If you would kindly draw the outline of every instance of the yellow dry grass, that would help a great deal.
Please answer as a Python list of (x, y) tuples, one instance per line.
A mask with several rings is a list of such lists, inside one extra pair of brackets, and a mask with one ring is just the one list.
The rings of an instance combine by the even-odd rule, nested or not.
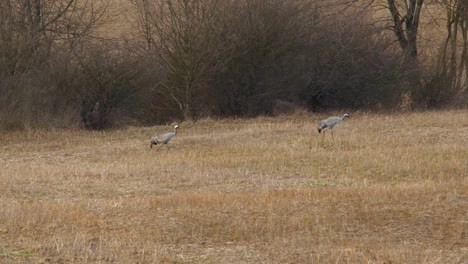
[(328, 136), (323, 143), (316, 131), (317, 121), (326, 116), (306, 114), (246, 120), (203, 120), (195, 124), (183, 123), (176, 138), (169, 144), (158, 151), (149, 149), (149, 136), (170, 130), (169, 126), (126, 129), (102, 132), (55, 130), (0, 133), (0, 262), (7, 263), (340, 263), (468, 263), (468, 110), (449, 111), (396, 114), (355, 113), (335, 129), (335, 143)]

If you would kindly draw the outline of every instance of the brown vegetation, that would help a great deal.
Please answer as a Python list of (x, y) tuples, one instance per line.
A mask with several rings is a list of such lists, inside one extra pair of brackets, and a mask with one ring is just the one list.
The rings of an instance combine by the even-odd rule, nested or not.
[(315, 131), (319, 120), (326, 116), (301, 113), (273, 118), (213, 120), (203, 119), (196, 123), (183, 122), (177, 137), (169, 144), (169, 148), (154, 153), (148, 147), (150, 135), (166, 131), (167, 127), (136, 128), (99, 132), (68, 130), (34, 130), (0, 133), (0, 262), (9, 263), (100, 263), (104, 262), (131, 263), (465, 263), (468, 249), (468, 173), (468, 112), (464, 110), (383, 115), (358, 112), (335, 128), (335, 143), (329, 137), (323, 142)]
[[(21, 129), (39, 127), (84, 127), (101, 130), (112, 126), (134, 124), (161, 124), (177, 120), (196, 120), (201, 117), (251, 117), (275, 114), (274, 104), (279, 100), (306, 107), (313, 111), (328, 111), (335, 109), (400, 110), (404, 99), (406, 109), (421, 109), (451, 106), (466, 106), (468, 95), (467, 76), (466, 1), (412, 1), (348, 1), (338, 0), (326, 2), (311, 0), (282, 1), (182, 0), (161, 1), (155, 0), (129, 0), (111, 1), (69, 0), (47, 1), (28, 0), (12, 1), (0, 0), (0, 129)], [(446, 23), (447, 38), (441, 36), (431, 44), (441, 48), (438, 54), (432, 54), (433, 49), (421, 41), (430, 26), (427, 21)], [(99, 104), (99, 114), (94, 108)]]

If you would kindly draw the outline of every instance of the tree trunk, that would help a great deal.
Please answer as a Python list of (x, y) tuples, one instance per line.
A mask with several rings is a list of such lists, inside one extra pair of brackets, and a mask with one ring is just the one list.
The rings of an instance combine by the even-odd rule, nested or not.
[(418, 52), (417, 45), (417, 36), (419, 27), (420, 15), (424, 1), (425, 0), (409, 0), (408, 4), (405, 0), (405, 11), (406, 15), (402, 16), (394, 0), (387, 0), (389, 10), (391, 14), (393, 23), (393, 30), (396, 36), (401, 48), (403, 52), (404, 58), (416, 60)]

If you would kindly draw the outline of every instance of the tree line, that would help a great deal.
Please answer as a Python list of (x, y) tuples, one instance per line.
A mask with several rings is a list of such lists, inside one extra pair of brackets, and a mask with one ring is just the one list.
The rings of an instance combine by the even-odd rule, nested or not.
[[(91, 129), (102, 129), (117, 125), (165, 123), (174, 120), (196, 120), (202, 117), (249, 117), (274, 114), (281, 102), (306, 107), (312, 111), (325, 111), (344, 108), (353, 109), (388, 110), (434, 108), (468, 104), (468, 42), (468, 3), (464, 0), (393, 0), (331, 1), (303, 0), (286, 1), (280, 0), (129, 0), (131, 35), (108, 37), (102, 32), (115, 21), (111, 0), (0, 0), (0, 129), (12, 129), (34, 127), (85, 127)], [(418, 43), (425, 8), (435, 8), (445, 24), (446, 36), (441, 40), (438, 52), (429, 56), (420, 56), (425, 47)], [(383, 27), (375, 24), (375, 7), (381, 6), (388, 15)]]

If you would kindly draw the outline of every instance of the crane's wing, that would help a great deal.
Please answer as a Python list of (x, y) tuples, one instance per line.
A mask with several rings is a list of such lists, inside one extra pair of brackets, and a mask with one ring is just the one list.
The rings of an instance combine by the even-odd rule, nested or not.
[(327, 128), (328, 124), (327, 126), (327, 120), (329, 119), (324, 120), (320, 121), (318, 128), (321, 130)]

